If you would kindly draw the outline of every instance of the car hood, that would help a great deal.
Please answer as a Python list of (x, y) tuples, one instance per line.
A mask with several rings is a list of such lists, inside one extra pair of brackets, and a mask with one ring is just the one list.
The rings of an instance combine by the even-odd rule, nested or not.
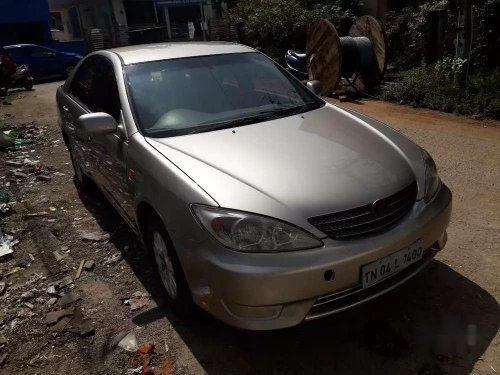
[(148, 142), (189, 176), (223, 207), (239, 209), (281, 218), (299, 224), (309, 217), (340, 211), (371, 203), (375, 200), (394, 194), (422, 176), (422, 158), (420, 148), (389, 127), (359, 117), (327, 103), (325, 107), (302, 114), (251, 125), (184, 136), (165, 138), (147, 138)]

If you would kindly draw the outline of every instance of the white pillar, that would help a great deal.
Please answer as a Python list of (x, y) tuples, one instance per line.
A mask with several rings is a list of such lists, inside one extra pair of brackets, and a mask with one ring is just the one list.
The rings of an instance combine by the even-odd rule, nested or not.
[(172, 39), (171, 22), (170, 24), (169, 10), (168, 6), (164, 6), (164, 13), (166, 22), (168, 37), (170, 41)]

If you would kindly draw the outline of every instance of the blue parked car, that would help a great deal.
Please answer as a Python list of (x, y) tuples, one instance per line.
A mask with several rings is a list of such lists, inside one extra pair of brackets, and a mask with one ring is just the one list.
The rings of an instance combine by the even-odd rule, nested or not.
[(32, 44), (19, 44), (17, 45), (3, 46), (9, 53), (11, 57), (17, 65), (26, 65), (30, 68), (31, 74), (35, 77), (39, 77), (53, 75), (60, 75), (66, 78), (83, 56), (73, 53), (60, 52), (46, 47)]

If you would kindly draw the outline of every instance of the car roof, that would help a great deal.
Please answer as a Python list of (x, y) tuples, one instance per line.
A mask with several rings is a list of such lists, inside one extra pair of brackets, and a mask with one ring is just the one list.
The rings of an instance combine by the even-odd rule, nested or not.
[(225, 42), (169, 42), (171, 43), (149, 44), (137, 45), (110, 49), (109, 51), (113, 52), (119, 55), (125, 65), (132, 64), (155, 61), (181, 58), (188, 57), (213, 55), (224, 54), (237, 53), (254, 52), (255, 50), (249, 47), (240, 44)]
[(33, 44), (14, 44), (16, 45), (11, 45), (5, 46), (3, 47), (7, 49), (12, 48), (29, 47), (35, 47), (33, 46), (39, 47), (48, 48), (46, 47)]

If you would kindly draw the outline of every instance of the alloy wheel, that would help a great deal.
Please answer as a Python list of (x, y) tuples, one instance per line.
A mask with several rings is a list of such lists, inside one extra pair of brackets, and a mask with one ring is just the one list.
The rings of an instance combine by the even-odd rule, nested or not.
[(176, 278), (175, 277), (174, 266), (172, 260), (170, 256), (165, 242), (161, 234), (157, 232), (154, 232), (153, 237), (153, 248), (156, 261), (160, 276), (170, 298), (172, 299), (176, 299), (178, 291)]

